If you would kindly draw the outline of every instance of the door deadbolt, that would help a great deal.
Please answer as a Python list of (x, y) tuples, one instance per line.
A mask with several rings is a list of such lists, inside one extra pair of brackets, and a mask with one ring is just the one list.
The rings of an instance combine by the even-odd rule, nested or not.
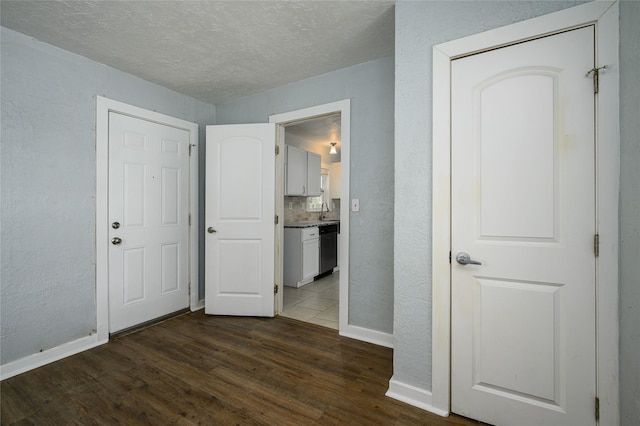
[(121, 238), (115, 237), (111, 240), (111, 241), (113, 245), (118, 245), (122, 243), (122, 242)]
[(213, 227), (209, 227), (207, 230), (208, 233), (213, 233), (217, 232)]
[(112, 228), (115, 229), (119, 229), (120, 225), (120, 223), (118, 222), (113, 222), (112, 224)]

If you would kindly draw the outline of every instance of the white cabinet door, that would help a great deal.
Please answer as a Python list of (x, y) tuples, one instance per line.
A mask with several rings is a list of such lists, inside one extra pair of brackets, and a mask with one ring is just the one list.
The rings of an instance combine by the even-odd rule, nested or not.
[(274, 296), (275, 232), (274, 228), (275, 202), (275, 124), (270, 124), (207, 126), (205, 223), (207, 228), (205, 244), (205, 313), (210, 314), (225, 315), (274, 316)]
[(330, 199), (341, 199), (341, 162), (336, 163), (331, 163), (330, 168), (329, 176), (330, 182)]
[(319, 269), (319, 239), (314, 239), (306, 240), (302, 242), (302, 281), (310, 279), (318, 275)]
[(321, 156), (317, 154), (311, 152), (307, 152), (307, 189), (306, 196), (320, 196), (322, 192), (321, 191)]
[(302, 196), (307, 194), (307, 152), (299, 148), (291, 146), (286, 146), (286, 180), (285, 195), (294, 196)]

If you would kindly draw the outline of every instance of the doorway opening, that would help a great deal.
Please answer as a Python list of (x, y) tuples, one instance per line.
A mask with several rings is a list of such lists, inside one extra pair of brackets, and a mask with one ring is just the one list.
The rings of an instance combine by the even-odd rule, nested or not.
[[(338, 330), (339, 306), (339, 279), (337, 251), (340, 210), (340, 176), (341, 166), (340, 155), (342, 148), (340, 134), (341, 118), (339, 113), (291, 123), (284, 127), (285, 143), (285, 170), (291, 171), (292, 159), (287, 164), (287, 157), (293, 148), (297, 154), (299, 149), (320, 156), (320, 195), (302, 196), (291, 195), (288, 190), (289, 180), (285, 181), (284, 211), (285, 235), (283, 251), (284, 255), (283, 307), (282, 316), (320, 325)], [(303, 282), (312, 281), (300, 286), (295, 275), (296, 263), (301, 252), (304, 265), (301, 278), (309, 277)], [(314, 236), (303, 242), (297, 237), (303, 229), (315, 229), (319, 229), (308, 234)], [(318, 178), (318, 169), (312, 172), (309, 164), (308, 178)], [(310, 262), (305, 263), (303, 259), (308, 259), (307, 250), (311, 250)], [(309, 228), (300, 228), (296, 226), (309, 226)]]
[[(349, 197), (350, 100), (336, 102), (276, 115), (270, 117), (270, 122), (277, 124), (276, 143), (281, 154), (276, 157), (276, 215), (280, 218), (276, 232), (276, 255), (275, 276), (278, 289), (275, 306), (276, 314), (314, 323), (344, 331), (348, 326), (348, 309), (349, 213), (347, 208)], [(331, 271), (327, 271), (317, 280), (310, 280), (300, 287), (286, 287), (284, 277), (285, 255), (285, 226), (297, 222), (339, 223), (340, 232), (337, 247), (337, 264)], [(285, 151), (288, 145), (319, 155), (322, 170), (319, 196), (310, 197), (285, 195)], [(319, 251), (315, 255), (320, 265)], [(329, 153), (335, 146), (336, 154)], [(313, 276), (320, 275), (319, 269)], [(320, 244), (319, 235), (316, 244)]]

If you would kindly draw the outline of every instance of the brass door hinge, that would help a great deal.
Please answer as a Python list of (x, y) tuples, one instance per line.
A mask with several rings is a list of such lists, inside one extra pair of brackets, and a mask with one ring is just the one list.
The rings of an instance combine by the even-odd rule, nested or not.
[(599, 76), (600, 70), (604, 70), (608, 69), (608, 65), (605, 65), (601, 67), (597, 67), (593, 68), (586, 73), (587, 78), (590, 74), (593, 74), (593, 80), (594, 94), (597, 94), (599, 91)]
[(278, 145), (275, 145), (275, 154), (276, 156), (279, 155), (280, 151), (280, 149)]
[(600, 406), (599, 397), (596, 397), (595, 400), (595, 417), (596, 421), (599, 421), (600, 413)]
[(278, 292), (279, 288), (277, 284), (274, 284), (274, 294), (278, 294)]
[(277, 215), (275, 215), (274, 220), (274, 224), (277, 225), (278, 225), (279, 221), (279, 216)]
[(595, 257), (598, 257), (599, 255), (599, 234), (595, 234), (594, 237), (594, 251)]

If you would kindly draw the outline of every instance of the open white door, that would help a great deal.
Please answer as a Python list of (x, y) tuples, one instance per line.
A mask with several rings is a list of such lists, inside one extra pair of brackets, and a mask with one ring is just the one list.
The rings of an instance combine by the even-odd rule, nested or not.
[(205, 253), (205, 313), (219, 315), (263, 316), (274, 317), (275, 213), (275, 123), (206, 126), (206, 180), (205, 221), (206, 232)]

